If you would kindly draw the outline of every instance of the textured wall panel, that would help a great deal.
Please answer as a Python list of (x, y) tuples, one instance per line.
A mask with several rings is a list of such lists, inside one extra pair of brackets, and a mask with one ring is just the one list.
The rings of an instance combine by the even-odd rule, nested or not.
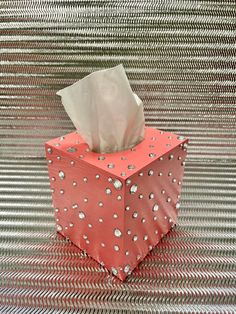
[[(180, 1), (138, 0), (134, 1), (18, 0), (0, 0), (0, 50), (1, 54), (0, 99), (0, 313), (26, 314), (77, 313), (78, 309), (87, 313), (165, 312), (170, 313), (235, 313), (235, 274), (236, 140), (235, 67), (235, 1)], [(182, 134), (190, 138), (189, 152), (183, 189), (181, 213), (178, 226), (162, 240), (124, 284), (119, 281), (66, 240), (55, 234), (53, 215), (43, 144), (48, 139), (70, 132), (74, 128), (55, 93), (59, 89), (72, 83), (93, 71), (119, 64), (123, 63), (134, 91), (143, 99), (147, 125)]]

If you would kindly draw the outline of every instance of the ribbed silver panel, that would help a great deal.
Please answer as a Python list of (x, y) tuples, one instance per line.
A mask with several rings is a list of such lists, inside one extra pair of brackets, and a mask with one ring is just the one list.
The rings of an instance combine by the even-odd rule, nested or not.
[[(29, 0), (2, 0), (0, 8), (0, 47), (1, 51), (0, 108), (0, 313), (14, 314), (69, 313), (107, 313), (150, 312), (181, 313), (235, 313), (235, 263), (236, 149), (235, 61), (235, 1), (183, 1), (137, 0), (123, 1)], [(147, 125), (185, 135), (190, 138), (182, 198), (182, 206), (178, 226), (161, 242), (124, 283), (110, 275), (94, 261), (88, 258), (78, 249), (55, 233), (53, 214), (43, 145), (46, 140), (70, 132), (74, 128), (54, 92), (96, 70), (116, 65), (123, 62), (133, 89), (143, 99)]]

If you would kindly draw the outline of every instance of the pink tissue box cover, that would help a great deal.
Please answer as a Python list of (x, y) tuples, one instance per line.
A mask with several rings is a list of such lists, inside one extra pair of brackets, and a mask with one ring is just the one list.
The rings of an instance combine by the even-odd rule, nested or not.
[(67, 237), (76, 245), (122, 280), (126, 278), (143, 258), (152, 250), (166, 233), (176, 224), (179, 205), (180, 194), (187, 148), (188, 139), (168, 132), (164, 132), (150, 127), (145, 127), (145, 139), (132, 149), (108, 154), (101, 154), (90, 151), (87, 144), (77, 132), (73, 132), (65, 136), (48, 141), (45, 145), (53, 204), (58, 232)]

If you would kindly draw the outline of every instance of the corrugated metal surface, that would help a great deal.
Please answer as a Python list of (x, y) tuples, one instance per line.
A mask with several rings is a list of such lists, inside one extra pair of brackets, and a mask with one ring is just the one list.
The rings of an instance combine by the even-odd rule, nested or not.
[[(197, 313), (235, 313), (235, 252), (236, 162), (235, 48), (234, 33), (235, 1), (170, 1), (138, 0), (134, 1), (16, 0), (2, 0), (0, 8), (1, 85), (0, 106), (0, 146), (0, 313), (74, 313), (78, 310), (94, 313), (138, 312)], [(92, 71), (122, 63), (125, 67), (133, 88), (144, 102), (147, 125), (179, 133), (190, 137), (189, 151), (182, 197), (182, 207), (179, 224), (143, 262), (125, 284), (111, 276), (93, 261), (64, 239), (55, 234), (46, 163), (43, 157), (43, 144), (47, 139), (70, 132), (73, 128), (61, 105), (59, 98), (55, 96), (55, 91), (76, 81)]]

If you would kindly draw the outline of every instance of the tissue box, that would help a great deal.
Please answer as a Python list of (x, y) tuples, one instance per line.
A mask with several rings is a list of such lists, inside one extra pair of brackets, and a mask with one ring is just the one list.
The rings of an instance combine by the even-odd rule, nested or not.
[(58, 232), (69, 239), (76, 245), (122, 280), (124, 280), (147, 254), (176, 223), (179, 206), (181, 188), (188, 140), (181, 136), (146, 127), (144, 140), (132, 149), (108, 154), (101, 154), (92, 152), (77, 131), (49, 141), (45, 144), (52, 195), (53, 204)]

